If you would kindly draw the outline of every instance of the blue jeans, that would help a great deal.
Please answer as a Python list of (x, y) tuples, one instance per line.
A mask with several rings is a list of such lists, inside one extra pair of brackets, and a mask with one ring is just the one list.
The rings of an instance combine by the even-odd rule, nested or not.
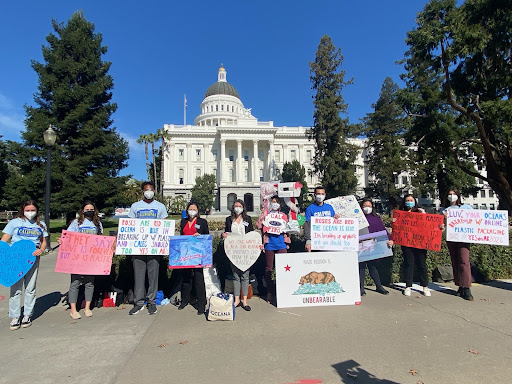
[(10, 287), (9, 312), (9, 318), (19, 318), (21, 315), (21, 297), (23, 285), (25, 285), (24, 310), (24, 316), (32, 316), (36, 300), (36, 283), (39, 265), (39, 261), (40, 257), (36, 257), (33, 267), (17, 282)]

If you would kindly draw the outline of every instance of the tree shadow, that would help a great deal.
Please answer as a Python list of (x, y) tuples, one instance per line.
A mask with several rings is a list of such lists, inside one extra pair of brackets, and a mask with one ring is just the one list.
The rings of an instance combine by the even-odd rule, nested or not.
[(360, 368), (360, 364), (353, 360), (349, 360), (332, 365), (339, 375), (343, 383), (371, 384), (401, 384), (394, 381), (384, 379), (380, 379), (376, 377), (364, 369)]
[(53, 292), (37, 298), (32, 316), (32, 321), (38, 318), (48, 310), (53, 307), (57, 306), (61, 301), (64, 296), (61, 292)]
[(484, 284), (483, 285), (501, 289), (508, 290), (512, 291), (512, 283), (503, 281), (499, 281), (496, 280), (492, 281), (491, 281)]

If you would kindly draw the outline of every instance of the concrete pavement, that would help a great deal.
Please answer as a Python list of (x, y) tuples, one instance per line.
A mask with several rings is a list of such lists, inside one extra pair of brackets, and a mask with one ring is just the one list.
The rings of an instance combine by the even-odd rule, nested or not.
[(512, 301), (512, 281), (497, 281), (473, 287), (474, 302), (467, 302), (453, 295), (451, 288), (433, 292), (428, 299), (415, 291), (411, 297), (404, 297), (399, 289), (390, 289), (390, 295), (383, 296), (368, 289), (361, 306), (278, 309), (257, 298), (250, 299), (251, 312), (237, 310), (235, 322), (208, 322), (190, 306), (181, 311), (172, 306), (159, 307), (156, 316), (148, 316), (146, 310), (134, 316), (128, 316), (129, 304), (123, 308), (95, 308), (93, 318), (73, 321), (59, 299), (69, 288), (69, 275), (53, 273), (57, 253), (42, 257), (37, 289), (38, 297), (34, 322), (30, 328), (10, 332), (8, 314), (8, 289), (0, 287), (0, 324), (0, 360), (2, 364), (0, 383), (169, 383), (216, 384), (236, 382), (265, 383), (425, 383), (510, 383), (512, 379), (512, 324), (510, 320)]

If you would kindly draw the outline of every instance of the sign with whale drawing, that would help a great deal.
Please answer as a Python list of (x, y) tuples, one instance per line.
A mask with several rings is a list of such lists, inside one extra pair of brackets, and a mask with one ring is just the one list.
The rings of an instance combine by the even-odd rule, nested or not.
[(277, 308), (298, 307), (308, 307), (334, 305), (359, 305), (361, 301), (359, 283), (358, 252), (351, 251), (347, 252), (279, 253), (275, 255), (277, 302)]

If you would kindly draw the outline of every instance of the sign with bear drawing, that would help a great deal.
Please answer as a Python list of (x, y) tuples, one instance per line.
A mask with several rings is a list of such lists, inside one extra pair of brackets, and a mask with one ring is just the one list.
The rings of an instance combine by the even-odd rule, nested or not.
[(277, 302), (277, 308), (322, 306), (331, 305), (357, 305), (361, 303), (359, 283), (358, 252), (351, 251), (347, 252), (279, 253), (275, 255)]

